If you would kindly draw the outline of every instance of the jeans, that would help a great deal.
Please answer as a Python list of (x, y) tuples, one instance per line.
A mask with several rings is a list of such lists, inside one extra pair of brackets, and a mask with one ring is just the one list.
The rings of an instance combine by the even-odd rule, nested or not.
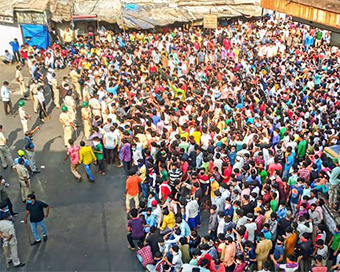
[(123, 164), (126, 175), (128, 175), (128, 171), (130, 170), (131, 165), (131, 161), (125, 162), (127, 161), (123, 161)]
[(90, 180), (93, 181), (94, 179), (94, 178), (91, 171), (90, 164), (87, 165), (83, 164), (85, 168), (87, 174)]
[(144, 240), (144, 236), (140, 238), (132, 238), (132, 234), (130, 233), (127, 234), (127, 239), (130, 246), (130, 247), (135, 248), (134, 240), (137, 240), (143, 242)]
[(141, 188), (143, 195), (143, 196), (146, 200), (148, 196), (148, 184), (146, 183), (141, 183)]
[(34, 237), (36, 241), (40, 241), (41, 239), (39, 234), (37, 230), (37, 227), (40, 226), (42, 231), (43, 236), (47, 236), (47, 230), (46, 228), (44, 218), (42, 221), (38, 222), (30, 222), (32, 232)]

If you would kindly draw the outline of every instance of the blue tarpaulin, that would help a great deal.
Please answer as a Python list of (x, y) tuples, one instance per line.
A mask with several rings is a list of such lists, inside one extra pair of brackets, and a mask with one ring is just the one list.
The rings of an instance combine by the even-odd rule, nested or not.
[(24, 42), (28, 43), (31, 46), (35, 45), (39, 48), (43, 48), (45, 49), (51, 45), (50, 38), (47, 26), (41, 25), (37, 25), (23, 24), (25, 25), (21, 25), (23, 33), (24, 38)]

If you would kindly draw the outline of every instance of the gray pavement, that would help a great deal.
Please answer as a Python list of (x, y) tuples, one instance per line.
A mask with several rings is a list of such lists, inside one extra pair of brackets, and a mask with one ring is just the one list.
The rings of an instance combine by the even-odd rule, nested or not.
[[(25, 267), (16, 269), (11, 266), (9, 271), (143, 271), (134, 253), (127, 249), (126, 232), (126, 217), (124, 209), (124, 196), (125, 178), (123, 169), (112, 166), (108, 167), (107, 176), (103, 177), (96, 174), (96, 184), (89, 183), (86, 178), (84, 169), (80, 169), (84, 180), (78, 184), (69, 169), (69, 163), (62, 164), (65, 154), (62, 135), (63, 131), (58, 119), (60, 112), (49, 103), (47, 107), (51, 113), (51, 119), (44, 124), (34, 137), (37, 164), (42, 173), (35, 175), (32, 179), (32, 189), (36, 194), (38, 199), (45, 201), (51, 205), (50, 217), (45, 221), (49, 232), (49, 241), (33, 247), (29, 245), (25, 224), (19, 222), (24, 218), (25, 206), (21, 201), (17, 175), (10, 169), (3, 170), (1, 166), (0, 172), (10, 185), (8, 192), (13, 203), (15, 211), (19, 212), (19, 216), (15, 218), (15, 224), (18, 241), (19, 256), (22, 262), (26, 263)], [(5, 117), (1, 101), (0, 112), (0, 122), (4, 127), (3, 132), (8, 136), (13, 157), (17, 156), (17, 150), (23, 148), (23, 135), (21, 123), (18, 117)], [(14, 82), (15, 67), (0, 64), (0, 81), (9, 80), (13, 93), (12, 99), (13, 105), (20, 99), (18, 85)], [(27, 112), (33, 116), (30, 126), (39, 124), (38, 116), (33, 113), (32, 102), (27, 100)], [(6, 271), (3, 254), (0, 260), (0, 271)], [(59, 78), (68, 71), (57, 72)], [(27, 67), (24, 71), (27, 83), (28, 79)], [(79, 134), (78, 141), (82, 138), (82, 133)]]

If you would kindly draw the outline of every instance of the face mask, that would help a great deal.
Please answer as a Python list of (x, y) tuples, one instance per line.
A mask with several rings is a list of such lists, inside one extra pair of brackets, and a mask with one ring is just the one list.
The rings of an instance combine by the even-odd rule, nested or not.
[(212, 178), (210, 178), (210, 182), (213, 182), (215, 180)]
[(305, 209), (302, 207), (300, 207), (300, 211), (303, 211)]
[(28, 205), (29, 204), (32, 204), (32, 201), (31, 200), (27, 200)]

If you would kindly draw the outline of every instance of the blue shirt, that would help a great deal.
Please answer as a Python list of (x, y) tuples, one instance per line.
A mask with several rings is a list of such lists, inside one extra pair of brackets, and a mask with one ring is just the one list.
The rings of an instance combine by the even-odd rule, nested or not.
[(158, 122), (160, 122), (160, 120), (161, 120), (159, 116), (155, 115), (152, 116), (153, 123), (157, 126)]
[(276, 245), (274, 251), (274, 259), (277, 260), (282, 256), (283, 256), (284, 252), (284, 248), (281, 244), (281, 246)]
[(9, 43), (12, 47), (13, 52), (18, 52), (20, 47), (19, 48), (19, 43), (17, 42), (12, 41)]
[[(24, 161), (24, 165), (26, 169), (29, 165), (29, 163), (28, 159), (25, 158)], [(14, 159), (14, 164), (17, 165), (19, 164), (19, 159), (22, 157), (19, 157)]]
[(181, 236), (185, 237), (189, 237), (191, 231), (189, 226), (187, 222), (184, 220), (182, 220), (182, 223), (180, 225), (181, 232)]
[(157, 224), (157, 223), (153, 214), (152, 213), (149, 217), (146, 212), (141, 213), (143, 214), (147, 225), (151, 226), (149, 227), (156, 226)]
[(25, 145), (25, 149), (29, 149), (34, 150), (34, 146), (35, 147), (31, 138), (30, 137), (26, 137), (26, 135), (23, 140), (24, 140)]
[(115, 97), (116, 96), (119, 94), (117, 93), (118, 85), (113, 86), (115, 87), (109, 87), (107, 90), (108, 93), (112, 93)]
[(289, 172), (291, 167), (293, 166), (295, 159), (295, 152), (292, 152), (291, 155), (290, 154), (287, 158), (287, 163), (285, 163), (284, 167), (284, 171), (288, 171)]

